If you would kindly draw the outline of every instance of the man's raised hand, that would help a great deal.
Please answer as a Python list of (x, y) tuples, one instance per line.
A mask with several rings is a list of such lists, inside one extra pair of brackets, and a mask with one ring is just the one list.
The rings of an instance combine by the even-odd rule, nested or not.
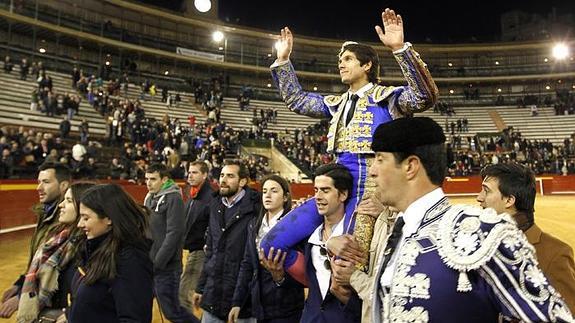
[(281, 31), (276, 47), (277, 55), (277, 62), (283, 62), (288, 60), (292, 50), (293, 44), (293, 36), (291, 32), (288, 27), (284, 27)]
[(404, 44), (404, 37), (403, 20), (401, 16), (397, 14), (392, 9), (386, 8), (382, 13), (383, 30), (380, 26), (376, 26), (375, 29), (382, 43), (393, 51), (398, 50), (402, 48)]

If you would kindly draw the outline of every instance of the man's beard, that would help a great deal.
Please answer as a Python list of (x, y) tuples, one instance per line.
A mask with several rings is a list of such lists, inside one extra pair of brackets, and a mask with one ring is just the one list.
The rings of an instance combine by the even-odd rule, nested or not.
[[(233, 189), (229, 186), (225, 188), (220, 188), (219, 192), (220, 196), (225, 197), (229, 197), (233, 196), (238, 192), (238, 188)], [(227, 190), (225, 193), (223, 190), (223, 189)]]

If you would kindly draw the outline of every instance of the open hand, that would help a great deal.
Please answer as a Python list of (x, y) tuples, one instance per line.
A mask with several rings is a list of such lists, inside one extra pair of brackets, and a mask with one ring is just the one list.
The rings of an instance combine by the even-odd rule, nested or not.
[(279, 39), (276, 46), (277, 56), (278, 62), (288, 61), (291, 53), (293, 45), (293, 36), (291, 32), (288, 27), (284, 27), (281, 31)]
[(259, 257), (260, 263), (264, 268), (270, 272), (274, 281), (277, 282), (281, 281), (285, 277), (285, 272), (283, 267), (287, 255), (287, 251), (283, 253), (281, 250), (277, 250), (274, 257), (274, 249), (273, 247), (269, 250), (267, 258), (265, 257), (263, 247), (259, 251)]
[(380, 26), (376, 26), (375, 29), (382, 43), (393, 51), (398, 50), (402, 48), (404, 44), (404, 37), (403, 20), (401, 16), (397, 14), (392, 9), (386, 8), (382, 13), (383, 30)]

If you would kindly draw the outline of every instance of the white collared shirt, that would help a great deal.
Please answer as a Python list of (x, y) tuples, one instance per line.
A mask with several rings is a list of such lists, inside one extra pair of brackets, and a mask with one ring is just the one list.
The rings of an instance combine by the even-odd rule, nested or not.
[(405, 223), (402, 229), (402, 235), (396, 248), (380, 279), (380, 283), (384, 290), (390, 287), (397, 262), (397, 259), (406, 237), (408, 237), (415, 233), (420, 226), (424, 216), (428, 209), (429, 209), (445, 196), (441, 188), (438, 188), (421, 197), (410, 205), (405, 212), (401, 212), (397, 217), (403, 217)]
[(256, 237), (256, 249), (260, 250), (259, 249), (259, 244), (264, 236), (279, 222), (279, 219), (283, 213), (283, 209), (280, 210), (280, 211), (275, 214), (270, 218), (269, 222), (268, 224), (267, 214), (263, 216), (262, 222), (258, 231), (258, 233)]
[(364, 97), (365, 92), (372, 88), (374, 85), (373, 83), (369, 82), (358, 90), (354, 94), (354, 92), (350, 91), (347, 92), (347, 100), (344, 108), (343, 115), (343, 120), (346, 120), (347, 115), (351, 106), (351, 95), (355, 94), (360, 98)]
[[(325, 222), (314, 231), (308, 240), (308, 243), (313, 244), (311, 251), (312, 262), (315, 269), (316, 275), (322, 296), (324, 300), (330, 287), (331, 271), (325, 268), (324, 263), (328, 258), (328, 256), (322, 256), (320, 252), (320, 246), (323, 246), (325, 249), (325, 243), (322, 239), (322, 234)], [(344, 217), (333, 229), (331, 234), (329, 238), (342, 235), (344, 230), (343, 229), (343, 223)]]

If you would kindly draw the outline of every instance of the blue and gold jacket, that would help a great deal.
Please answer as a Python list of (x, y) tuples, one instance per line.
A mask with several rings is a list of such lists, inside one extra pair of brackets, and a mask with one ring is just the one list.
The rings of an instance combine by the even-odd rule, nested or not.
[(316, 118), (331, 118), (327, 151), (339, 153), (347, 152), (352, 153), (373, 153), (370, 148), (372, 137), (378, 125), (403, 116), (409, 116), (416, 112), (421, 112), (433, 106), (437, 100), (438, 90), (424, 62), (420, 59), (419, 54), (412, 49), (411, 44), (406, 43), (405, 50), (393, 53), (407, 82), (407, 86), (387, 86), (375, 85), (370, 89), (358, 100), (353, 118), (347, 127), (343, 126), (342, 115), (349, 96), (347, 92), (341, 95), (335, 95), (323, 96), (319, 94), (304, 91), (298, 81), (294, 68), (290, 62), (272, 65), (272, 76), (284, 101), (290, 110), (300, 114)]
[(500, 317), (530, 322), (574, 322), (567, 306), (539, 268), (534, 249), (509, 215), (505, 214), (498, 215), (494, 210), (465, 205), (450, 206), (448, 199), (444, 197), (427, 210), (417, 231), (406, 238), (398, 251), (397, 260), (389, 290), (382, 289), (380, 280), (385, 268), (378, 269), (372, 296), (374, 322), (436, 322), (447, 323), (454, 322), (478, 323), (499, 322)]

